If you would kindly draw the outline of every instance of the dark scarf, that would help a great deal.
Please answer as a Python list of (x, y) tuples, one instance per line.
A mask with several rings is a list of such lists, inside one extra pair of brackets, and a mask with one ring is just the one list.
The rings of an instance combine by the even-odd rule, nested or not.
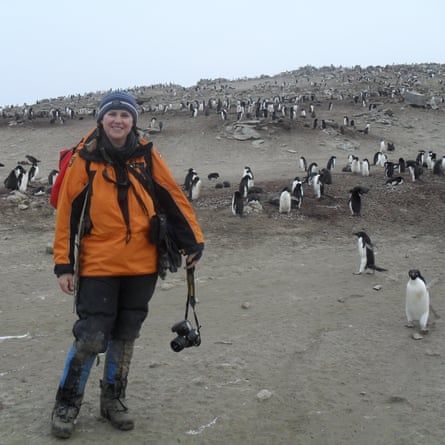
[[(139, 146), (138, 138), (133, 130), (127, 137), (124, 147), (120, 148), (114, 147), (103, 131), (98, 142), (98, 146), (101, 154), (105, 162), (105, 169), (103, 172), (104, 179), (115, 184), (117, 188), (117, 193), (118, 203), (120, 208), (127, 228), (126, 243), (130, 242), (131, 236), (131, 229), (128, 204), (128, 192), (131, 185), (128, 174), (127, 161), (134, 157)], [(116, 180), (113, 180), (107, 170), (109, 164), (114, 169)], [(140, 197), (136, 195), (138, 202), (144, 206)]]

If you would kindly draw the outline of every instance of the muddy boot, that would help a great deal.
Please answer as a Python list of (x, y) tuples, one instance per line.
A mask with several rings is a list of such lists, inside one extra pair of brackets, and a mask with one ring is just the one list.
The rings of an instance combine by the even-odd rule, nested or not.
[(51, 418), (51, 431), (52, 435), (58, 438), (69, 438), (72, 434), (80, 408), (83, 396), (82, 395), (74, 396), (64, 390), (59, 388), (56, 397), (56, 401)]
[(130, 430), (134, 428), (134, 421), (129, 413), (125, 397), (129, 368), (133, 352), (134, 341), (118, 340), (114, 339), (109, 342), (105, 359), (104, 374), (104, 379), (100, 382), (101, 386), (100, 409), (101, 415), (109, 420), (114, 427), (120, 430)]
[(111, 422), (112, 426), (120, 430), (130, 430), (134, 428), (134, 421), (129, 413), (127, 404), (125, 398), (125, 389), (126, 383), (118, 382), (112, 384), (108, 384), (102, 381), (101, 382), (100, 411), (102, 416)]
[(77, 417), (80, 409), (84, 391), (88, 376), (96, 354), (91, 353), (76, 342), (75, 341), (66, 358), (65, 366), (56, 396), (56, 401), (52, 412), (51, 421), (51, 431), (54, 436), (60, 438), (69, 438), (72, 434)]

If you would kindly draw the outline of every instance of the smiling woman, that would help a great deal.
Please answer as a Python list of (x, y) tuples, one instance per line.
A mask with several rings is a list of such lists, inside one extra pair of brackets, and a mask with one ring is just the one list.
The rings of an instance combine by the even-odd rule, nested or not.
[(138, 115), (135, 97), (125, 92), (110, 92), (100, 102), (96, 128), (81, 140), (66, 170), (59, 196), (54, 244), (54, 270), (63, 293), (75, 293), (76, 311), (79, 317), (73, 328), (75, 341), (68, 354), (57, 393), (52, 418), (52, 434), (60, 438), (67, 438), (71, 436), (80, 408), (90, 369), (98, 353), (105, 352), (104, 378), (101, 382), (100, 412), (116, 429), (129, 430), (135, 426), (125, 400), (127, 381), (135, 340), (148, 313), (148, 304), (154, 292), (158, 274), (162, 277), (163, 266), (160, 246), (165, 240), (166, 227), (162, 231), (157, 210), (162, 209), (171, 225), (167, 227), (178, 248), (186, 256), (186, 268), (193, 268), (200, 258), (204, 246), (202, 233), (192, 207), (157, 150), (139, 132), (136, 126)]

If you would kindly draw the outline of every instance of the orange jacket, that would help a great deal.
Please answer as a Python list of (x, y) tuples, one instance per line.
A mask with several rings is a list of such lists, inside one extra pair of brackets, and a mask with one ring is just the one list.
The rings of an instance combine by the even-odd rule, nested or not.
[[(97, 157), (98, 151), (96, 135), (95, 132), (82, 140), (68, 167), (60, 190), (54, 241), (54, 252), (55, 272), (58, 276), (64, 273), (74, 273), (74, 242), (86, 189), (88, 185), (88, 169), (91, 177), (90, 190), (89, 218), (91, 222), (91, 231), (83, 236), (81, 244), (79, 268), (81, 276), (122, 276), (148, 274), (157, 272), (157, 247), (149, 242), (150, 219), (156, 212), (151, 196), (137, 179), (132, 174), (127, 175), (131, 184), (128, 191), (128, 204), (131, 238), (127, 239), (127, 227), (117, 199), (117, 186), (104, 178), (104, 169), (111, 180), (116, 179), (114, 170), (102, 158)], [(151, 167), (152, 175), (157, 191), (156, 196), (166, 215), (178, 242), (178, 246), (185, 254), (204, 249), (204, 239), (193, 208), (174, 178), (167, 165), (154, 146), (151, 150)], [(147, 150), (149, 142), (140, 137), (138, 155), (126, 162), (143, 168), (146, 160), (141, 153)], [(93, 155), (87, 168), (88, 153)], [(136, 195), (140, 197), (145, 206), (144, 210)]]

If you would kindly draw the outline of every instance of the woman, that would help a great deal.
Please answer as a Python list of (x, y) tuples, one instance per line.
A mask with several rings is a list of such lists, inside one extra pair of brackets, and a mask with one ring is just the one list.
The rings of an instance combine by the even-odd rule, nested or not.
[[(192, 207), (174, 179), (169, 169), (157, 150), (139, 134), (136, 128), (138, 114), (135, 98), (126, 92), (111, 92), (102, 99), (97, 116), (98, 127), (81, 140), (67, 168), (60, 191), (56, 223), (54, 246), (55, 273), (62, 291), (70, 294), (75, 292), (78, 319), (72, 328), (75, 340), (68, 354), (60, 382), (52, 415), (52, 434), (60, 438), (70, 437), (80, 408), (85, 387), (91, 367), (98, 353), (105, 352), (104, 376), (101, 382), (100, 412), (117, 429), (129, 430), (135, 427), (125, 400), (127, 380), (135, 340), (148, 313), (148, 304), (154, 291), (158, 275), (158, 247), (153, 240), (160, 231), (158, 214), (160, 210), (167, 215), (170, 235), (186, 258), (186, 267), (193, 268), (201, 256), (204, 245), (203, 236)], [(81, 239), (78, 261), (74, 262), (76, 236)], [(76, 262), (79, 273), (78, 288), (74, 289), (74, 269)]]

